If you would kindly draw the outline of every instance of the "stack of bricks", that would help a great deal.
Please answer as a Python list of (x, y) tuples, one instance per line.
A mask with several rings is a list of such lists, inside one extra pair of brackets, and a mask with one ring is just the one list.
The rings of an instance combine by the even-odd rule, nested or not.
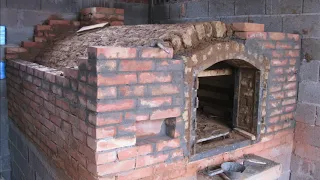
[(81, 26), (85, 26), (102, 23), (108, 22), (112, 26), (117, 26), (124, 25), (124, 9), (109, 8), (99, 7), (94, 7), (90, 8), (86, 8), (81, 10), (80, 15)]
[(30, 61), (34, 61), (39, 55), (41, 55), (43, 49), (56, 39), (65, 36), (69, 35), (73, 33), (80, 27), (80, 22), (78, 21), (60, 20), (49, 20), (47, 25), (38, 25), (35, 27), (34, 38), (33, 36), (33, 41), (24, 41), (21, 43), (21, 47), (7, 47), (6, 50), (6, 59), (9, 60), (18, 59), (22, 59)]
[(264, 32), (264, 24), (242, 23), (233, 23), (232, 27), (235, 37), (245, 39), (247, 48), (253, 48), (258, 45), (250, 42), (257, 42), (262, 49), (264, 56), (270, 59), (270, 67), (269, 80), (267, 85), (268, 90), (267, 94), (267, 102), (263, 102), (263, 105), (266, 106), (266, 111), (261, 113), (266, 116), (264, 127), (262, 127), (261, 132), (267, 134), (291, 127), (294, 125), (293, 117), (296, 106), (297, 86), (297, 80), (296, 75), (297, 69), (297, 65), (300, 59), (300, 39), (299, 35), (274, 32)]

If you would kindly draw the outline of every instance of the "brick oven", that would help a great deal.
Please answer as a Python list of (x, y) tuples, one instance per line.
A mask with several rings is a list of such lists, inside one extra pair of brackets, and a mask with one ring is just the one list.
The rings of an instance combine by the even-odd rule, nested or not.
[[(161, 179), (196, 178), (198, 171), (208, 166), (218, 165), (225, 161), (238, 159), (245, 154), (255, 154), (272, 159), (282, 164), (283, 174), (287, 171), (288, 158), (291, 154), (294, 121), (293, 117), (296, 101), (296, 65), (300, 55), (299, 35), (273, 32), (264, 32), (264, 25), (245, 23), (226, 24), (221, 21), (196, 23), (163, 25), (113, 26), (87, 32), (80, 35), (71, 35), (56, 41), (36, 59), (36, 63), (22, 60), (9, 60), (7, 66), (9, 107), (9, 117), (20, 129), (48, 158), (54, 167), (61, 169), (63, 173), (56, 175), (61, 179)], [(278, 154), (273, 154), (272, 148), (279, 148)]]

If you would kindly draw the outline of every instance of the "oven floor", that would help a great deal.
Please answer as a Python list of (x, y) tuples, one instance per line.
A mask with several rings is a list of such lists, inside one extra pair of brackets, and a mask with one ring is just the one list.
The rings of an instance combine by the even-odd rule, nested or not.
[[(198, 110), (197, 115), (197, 128), (196, 132), (197, 134), (196, 139), (198, 143), (196, 145), (196, 153), (203, 152), (211, 150), (215, 148), (221, 147), (243, 141), (248, 139), (237, 133), (232, 131), (232, 129), (225, 124), (222, 120), (226, 120), (225, 119), (214, 116), (212, 116), (205, 114)], [(227, 136), (224, 136), (217, 138), (210, 139), (209, 137), (212, 137), (217, 136), (220, 134), (229, 133)], [(208, 140), (201, 142), (198, 141), (202, 139), (208, 139)]]
[(225, 134), (231, 131), (231, 128), (226, 125), (223, 121), (225, 119), (219, 117), (206, 114), (200, 111), (198, 111), (197, 114), (197, 126), (196, 130), (197, 136), (197, 141), (201, 140), (202, 139), (207, 139), (211, 137), (219, 136), (221, 134)]

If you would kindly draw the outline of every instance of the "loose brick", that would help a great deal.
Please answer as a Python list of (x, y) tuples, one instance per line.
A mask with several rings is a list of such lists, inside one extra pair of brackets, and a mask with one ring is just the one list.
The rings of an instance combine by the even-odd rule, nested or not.
[(264, 26), (265, 26), (264, 24), (248, 23), (233, 23), (232, 22), (231, 27), (234, 31), (245, 32), (264, 32)]
[(122, 85), (131, 84), (137, 83), (137, 75), (135, 74), (112, 74), (108, 75), (104, 74), (99, 74), (97, 80), (97, 85), (100, 86), (107, 85), (105, 86), (114, 85), (119, 85), (124, 84)]
[(152, 113), (151, 112), (150, 119), (150, 120), (163, 119), (171, 117), (176, 117), (181, 116), (181, 112), (180, 108), (173, 108), (171, 109), (161, 110), (157, 110)]
[(121, 62), (120, 60), (119, 71), (149, 71), (153, 69), (153, 61), (148, 60), (144, 61), (138, 60), (122, 60)]
[(156, 155), (152, 156), (153, 155), (141, 156), (137, 157), (136, 162), (136, 167), (142, 167), (147, 166), (149, 165), (158, 163), (166, 161), (168, 157), (168, 154), (160, 154)]
[(161, 151), (170, 149), (177, 148), (180, 146), (180, 139), (171, 139), (173, 140), (163, 141), (156, 144), (157, 151)]
[(136, 104), (134, 99), (125, 99), (123, 100), (108, 100), (101, 102), (103, 101), (98, 102), (96, 110), (98, 112), (104, 112), (117, 111), (133, 109), (134, 108)]
[(131, 48), (113, 47), (104, 47), (94, 46), (88, 48), (89, 57), (99, 59), (107, 59), (118, 58), (122, 59), (131, 58), (135, 58), (137, 55), (137, 51), (135, 48)]
[(132, 160), (128, 160), (116, 162), (102, 165), (99, 165), (97, 168), (97, 172), (99, 176), (111, 174), (120, 172), (127, 171), (133, 169), (134, 169), (135, 165), (135, 161), (133, 158)]
[(158, 72), (160, 73), (141, 73), (139, 76), (139, 82), (142, 83), (153, 83), (160, 82), (162, 83), (167, 82), (171, 82), (172, 78), (172, 75), (169, 73), (162, 73)]
[(154, 98), (143, 98), (139, 100), (139, 105), (142, 107), (146, 107), (151, 108), (163, 106), (168, 106), (172, 104), (172, 98), (170, 97), (158, 97)]

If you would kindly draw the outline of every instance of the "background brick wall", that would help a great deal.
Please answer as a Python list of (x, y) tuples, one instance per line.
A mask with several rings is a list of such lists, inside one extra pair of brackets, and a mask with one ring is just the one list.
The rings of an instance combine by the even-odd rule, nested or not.
[(200, 21), (219, 20), (227, 23), (238, 22), (246, 22), (261, 23), (266, 25), (266, 31), (273, 32), (299, 33), (302, 37), (303, 58), (310, 60), (315, 59), (320, 59), (320, 54), (318, 50), (320, 47), (320, 4), (319, 0), (199, 0), (197, 1), (174, 1), (160, 5), (155, 6), (152, 11), (152, 21), (155, 23), (168, 23), (183, 22)]
[(320, 173), (320, 139), (319, 141), (320, 133), (320, 89), (320, 61), (313, 61), (309, 63), (303, 60), (300, 70), (300, 80), (299, 87), (298, 102), (296, 114), (295, 119), (296, 117), (295, 144), (291, 166), (292, 170), (292, 179), (318, 179), (320, 176), (319, 171)]

